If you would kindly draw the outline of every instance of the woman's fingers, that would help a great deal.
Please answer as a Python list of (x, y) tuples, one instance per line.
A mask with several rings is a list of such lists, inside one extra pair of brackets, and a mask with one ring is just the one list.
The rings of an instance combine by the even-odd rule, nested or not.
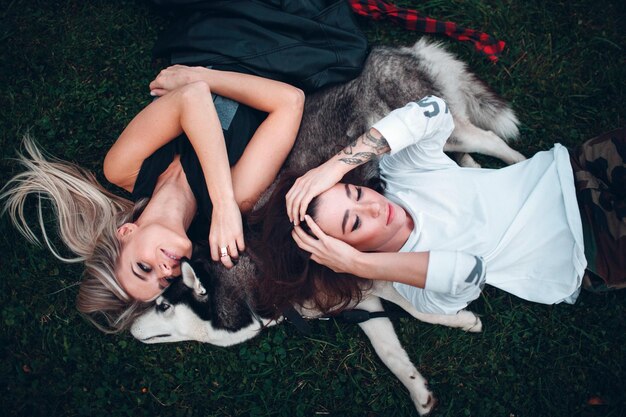
[(296, 226), (292, 232), (292, 236), (300, 248), (309, 252), (312, 252), (322, 250), (323, 243), (322, 240), (326, 235), (313, 220), (310, 216), (306, 215), (305, 220), (315, 237), (311, 236), (306, 232), (300, 226)]
[(189, 83), (200, 77), (196, 72), (194, 68), (181, 65), (174, 65), (162, 70), (149, 85), (152, 95), (161, 96), (172, 90)]
[(211, 221), (211, 227), (209, 236), (209, 240), (211, 248), (212, 258), (215, 261), (220, 261), (225, 267), (230, 268), (235, 264), (239, 257), (239, 252), (245, 250), (245, 243), (241, 216), (236, 203), (233, 199), (233, 202), (223, 201), (221, 206), (214, 206)]
[(306, 212), (308, 205), (308, 201), (310, 201), (309, 195), (311, 191), (311, 186), (310, 181), (306, 181), (302, 180), (303, 183), (300, 187), (296, 203), (294, 206), (294, 211), (293, 215), (295, 219), (299, 222), (304, 221), (304, 215)]
[(239, 255), (235, 241), (234, 240), (229, 244), (219, 245), (218, 247), (219, 257), (219, 261), (228, 269), (233, 268), (234, 264), (238, 259)]
[(305, 219), (314, 237), (304, 231), (301, 227), (295, 227), (292, 232), (292, 236), (298, 247), (310, 253), (312, 261), (325, 266), (336, 272), (343, 272), (354, 273), (355, 269), (354, 261), (358, 251), (348, 244), (331, 236), (326, 235), (310, 216), (306, 214)]
[(304, 221), (305, 219), (306, 212), (309, 204), (312, 199), (309, 192), (308, 194), (304, 195), (299, 205), (299, 211), (298, 216), (299, 214), (300, 221)]
[(228, 254), (229, 254), (231, 258), (235, 260), (239, 258), (240, 251), (241, 252), (245, 250), (245, 245), (243, 235), (239, 235), (234, 239), (232, 241), (228, 246)]
[(301, 227), (297, 226), (292, 232), (292, 237), (300, 249), (304, 250), (312, 254), (316, 249), (314, 245), (316, 241), (304, 231)]
[(298, 233), (298, 227), (296, 227), (291, 233), (292, 237), (296, 243), (299, 248), (303, 250), (308, 251), (307, 249), (307, 245), (305, 244), (301, 238)]
[(326, 235), (322, 230), (309, 215), (304, 215), (304, 219), (314, 235), (319, 239), (325, 238), (327, 236)]
[(239, 254), (235, 241), (234, 240), (226, 246), (226, 252), (229, 258), (234, 259), (238, 258)]
[(167, 76), (163, 75), (163, 70), (154, 80), (150, 82), (149, 87), (151, 91), (156, 90), (167, 90), (168, 88), (167, 83), (167, 79), (166, 81)]
[(220, 262), (228, 269), (232, 268), (234, 265), (233, 260), (229, 254), (227, 253), (224, 255), (220, 255)]
[(292, 187), (289, 191), (286, 196), (287, 212), (290, 221), (296, 225), (299, 224), (299, 218), (298, 214), (300, 210), (299, 204), (301, 197), (302, 190), (301, 179), (303, 178), (298, 178)]
[(245, 247), (245, 242), (243, 234), (241, 234), (237, 237), (236, 242), (239, 253), (245, 251), (246, 245)]
[(218, 261), (220, 260), (219, 251), (219, 245), (216, 244), (211, 242), (211, 239), (209, 239), (209, 246), (211, 255), (211, 259), (214, 261)]
[(324, 265), (336, 272), (341, 272), (343, 270), (337, 261), (333, 259), (332, 253), (329, 254), (330, 248), (323, 242), (314, 238), (308, 234), (300, 227), (295, 227), (292, 232), (292, 236), (297, 245), (303, 250), (307, 251), (311, 254), (310, 259), (319, 264)]
[(287, 214), (291, 222), (297, 225), (304, 220), (304, 216), (310, 202), (316, 194), (312, 190), (312, 186), (310, 178), (312, 174), (308, 173), (297, 179), (292, 187), (286, 195)]
[(242, 233), (236, 237), (230, 240), (230, 243), (219, 246), (219, 261), (228, 269), (232, 268), (239, 258), (240, 252), (245, 251), (245, 246), (244, 239)]
[(224, 242), (230, 242), (220, 244), (214, 243), (210, 244), (211, 257), (213, 261), (220, 261), (225, 267), (230, 269), (238, 259), (241, 251), (245, 250), (245, 245), (243, 235), (239, 235), (238, 237), (230, 239), (221, 238), (211, 239), (209, 241)]
[(160, 97), (168, 93), (168, 90), (156, 88), (150, 90), (150, 95), (154, 97)]
[(316, 168), (312, 169), (296, 180), (286, 196), (287, 211), (290, 221), (296, 225), (304, 219), (309, 205), (314, 198), (329, 189), (339, 181), (343, 175), (341, 170), (337, 169), (336, 165), (330, 160)]
[(156, 79), (149, 83), (149, 88), (151, 91), (156, 90), (157, 90), (161, 89), (161, 85), (157, 82), (157, 79)]

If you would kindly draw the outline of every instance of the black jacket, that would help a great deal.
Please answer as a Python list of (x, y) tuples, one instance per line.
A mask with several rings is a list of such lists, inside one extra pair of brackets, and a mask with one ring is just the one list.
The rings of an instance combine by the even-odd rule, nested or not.
[(368, 51), (366, 38), (358, 28), (348, 3), (344, 0), (227, 0), (207, 1), (179, 0), (154, 0), (157, 4), (167, 7), (174, 17), (171, 25), (159, 36), (154, 51), (155, 58), (166, 58), (172, 63), (209, 66), (216, 65), (238, 65), (253, 74), (286, 82), (308, 91), (350, 80), (359, 74)]

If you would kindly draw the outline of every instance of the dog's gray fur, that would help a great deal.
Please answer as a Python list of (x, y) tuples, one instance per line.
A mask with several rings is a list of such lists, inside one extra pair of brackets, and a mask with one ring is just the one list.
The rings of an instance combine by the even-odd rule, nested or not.
[[(497, 157), (510, 164), (525, 158), (510, 148), (502, 138), (515, 138), (518, 134), (517, 119), (508, 105), (473, 74), (468, 71), (465, 65), (438, 45), (421, 40), (410, 48), (375, 48), (371, 53), (360, 76), (353, 81), (318, 92), (307, 98), (301, 128), (293, 150), (286, 162), (285, 167), (302, 173), (322, 163), (390, 111), (428, 95), (436, 95), (446, 99), (455, 122), (455, 129), (444, 149), (461, 153), (478, 152)], [(203, 265), (212, 277), (209, 282), (203, 282), (208, 294), (198, 294), (198, 286), (189, 278), (177, 287), (181, 291), (194, 292), (196, 301), (200, 302), (201, 313), (190, 308), (172, 296), (174, 289), (170, 288), (157, 302), (155, 307), (137, 320), (131, 331), (135, 337), (147, 343), (195, 340), (224, 346), (242, 342), (256, 335), (268, 321), (255, 315), (253, 310), (256, 270), (248, 257), (243, 256), (238, 265), (229, 271), (207, 262)], [(418, 412), (423, 415), (432, 409), (434, 400), (423, 379), (402, 349), (389, 319), (378, 319), (360, 324), (383, 361), (409, 390)], [(382, 311), (381, 297), (397, 304), (419, 320), (476, 332), (482, 329), (481, 321), (471, 312), (463, 311), (453, 316), (442, 316), (419, 313), (411, 304), (397, 293), (388, 282), (375, 282), (372, 289), (363, 299), (359, 307), (371, 311)], [(376, 163), (359, 168), (358, 175), (364, 179), (376, 174)], [(318, 312), (303, 307), (300, 312), (306, 316), (316, 316)], [(265, 204), (271, 188), (256, 205)], [(475, 164), (469, 156), (460, 161), (470, 165)]]
[(302, 172), (319, 165), (350, 141), (355, 139), (373, 124), (392, 110), (429, 95), (434, 95), (444, 98), (448, 104), (456, 127), (446, 145), (446, 151), (463, 152), (477, 152), (496, 157), (507, 163), (513, 163), (525, 159), (522, 155), (510, 148), (502, 138), (515, 138), (519, 135), (518, 121), (514, 113), (502, 99), (472, 73), (468, 71), (466, 65), (447, 52), (439, 45), (420, 40), (411, 48), (378, 47), (371, 52), (359, 77), (345, 84), (335, 86), (307, 97), (301, 128), (294, 148), (286, 163), (289, 168)]

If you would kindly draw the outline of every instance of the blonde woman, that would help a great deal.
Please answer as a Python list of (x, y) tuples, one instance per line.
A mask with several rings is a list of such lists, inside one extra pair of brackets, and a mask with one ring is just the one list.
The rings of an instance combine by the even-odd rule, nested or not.
[(26, 170), (8, 182), (0, 197), (5, 200), (5, 209), (18, 229), (32, 242), (39, 241), (24, 217), (25, 199), (30, 195), (51, 199), (57, 221), (59, 237), (76, 256), (66, 259), (52, 246), (39, 205), (39, 220), (44, 242), (56, 257), (67, 262), (85, 262), (85, 270), (77, 301), (78, 309), (103, 331), (116, 332), (127, 328), (146, 303), (155, 298), (168, 286), (168, 280), (178, 274), (180, 258), (191, 255), (192, 243), (186, 231), (204, 234), (210, 245), (212, 258), (229, 268), (245, 248), (241, 214), (250, 210), (264, 189), (271, 183), (292, 146), (300, 124), (304, 100), (302, 91), (287, 84), (236, 72), (178, 65), (163, 70), (150, 85), (151, 95), (159, 97), (134, 117), (108, 152), (104, 161), (104, 174), (110, 182), (132, 193), (134, 202), (110, 193), (97, 182), (93, 174), (73, 164), (45, 156), (29, 137), (24, 140), (25, 154), (19, 157)]

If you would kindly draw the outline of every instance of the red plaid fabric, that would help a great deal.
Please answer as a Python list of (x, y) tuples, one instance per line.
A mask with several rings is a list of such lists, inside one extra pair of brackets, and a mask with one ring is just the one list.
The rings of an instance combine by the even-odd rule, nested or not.
[(459, 26), (456, 23), (448, 21), (439, 21), (426, 16), (421, 16), (417, 10), (409, 9), (395, 6), (395, 5), (378, 0), (348, 0), (354, 12), (359, 15), (369, 17), (375, 20), (379, 20), (384, 18), (388, 18), (395, 23), (402, 26), (411, 31), (418, 31), (426, 33), (440, 33), (461, 41), (470, 41), (474, 43), (476, 49), (486, 54), (489, 59), (494, 62), (498, 61), (498, 56), (503, 50), (505, 46), (505, 42), (497, 39), (485, 33)]

